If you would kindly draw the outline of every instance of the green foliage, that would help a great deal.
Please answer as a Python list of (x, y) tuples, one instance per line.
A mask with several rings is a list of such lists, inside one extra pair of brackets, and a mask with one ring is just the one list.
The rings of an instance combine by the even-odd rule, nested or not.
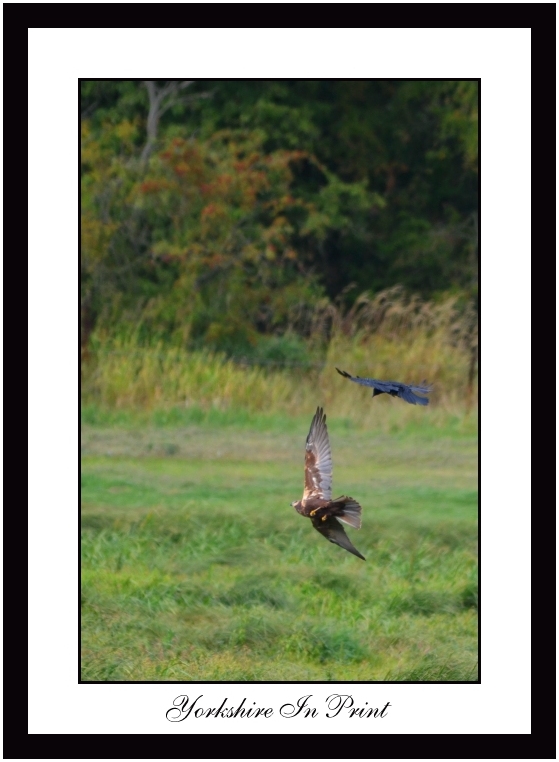
[(286, 366), (290, 365), (305, 368), (311, 367), (309, 360), (309, 352), (307, 344), (300, 337), (293, 333), (287, 333), (282, 336), (273, 336), (261, 338), (256, 347), (250, 359), (254, 360), (257, 364)]
[(308, 415), (290, 420), (267, 418), (223, 425), (221, 420), (160, 426), (152, 423), (84, 426), (82, 444), (82, 678), (94, 680), (468, 680), (477, 679), (477, 465), (475, 436), (434, 428), (435, 437), (424, 436), (431, 426), (425, 423), (420, 434), (385, 435), (372, 428), (348, 430), (344, 421), (334, 418), (329, 425), (334, 459), (334, 487), (358, 497), (363, 506), (363, 529), (350, 535), (367, 559), (365, 563), (326, 541), (287, 504), (301, 494), (304, 444), (309, 422)]
[[(207, 81), (192, 84), (189, 99), (171, 104), (161, 113), (157, 146), (147, 164), (140, 158), (145, 143), (149, 98), (141, 81), (83, 81), (82, 86), (82, 345), (87, 346), (95, 332), (100, 339), (134, 334), (145, 344), (162, 338), (165, 342), (247, 355), (255, 353), (262, 338), (304, 332), (299, 317), (324, 299), (330, 302), (344, 292), (347, 306), (364, 289), (373, 293), (397, 283), (425, 295), (461, 290), (477, 296), (477, 83), (468, 81)], [(343, 292), (352, 282), (356, 290)]]
[[(111, 331), (112, 325), (125, 322), (145, 337), (156, 337), (197, 346), (208, 345), (227, 352), (248, 351), (258, 343), (259, 334), (285, 333), (294, 310), (311, 304), (321, 296), (321, 289), (307, 267), (312, 260), (313, 241), (321, 239), (327, 226), (342, 228), (349, 223), (340, 210), (339, 199), (345, 195), (347, 204), (367, 195), (363, 187), (344, 189), (334, 179), (314, 203), (293, 195), (293, 164), (311, 160), (301, 152), (277, 151), (266, 156), (262, 151), (262, 137), (256, 133), (221, 131), (203, 144), (174, 137), (165, 150), (153, 157), (145, 174), (130, 167), (128, 159), (99, 158), (100, 172), (89, 172), (84, 183), (83, 256), (84, 303), (98, 304), (97, 329)], [(85, 133), (83, 159), (86, 166), (103, 155), (104, 144), (89, 139)], [(118, 125), (118, 140), (130, 139), (134, 128), (125, 123)], [(125, 272), (125, 280), (119, 280), (120, 268)]]

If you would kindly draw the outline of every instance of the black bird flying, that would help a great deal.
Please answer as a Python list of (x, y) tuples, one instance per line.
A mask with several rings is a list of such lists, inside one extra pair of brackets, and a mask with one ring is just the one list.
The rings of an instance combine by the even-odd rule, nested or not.
[(427, 398), (418, 396), (416, 393), (429, 394), (432, 390), (432, 386), (427, 386), (407, 385), (399, 382), (391, 381), (384, 381), (368, 378), (355, 377), (346, 372), (336, 368), (337, 372), (344, 377), (358, 384), (373, 388), (373, 397), (383, 393), (387, 393), (394, 397), (398, 397), (411, 404), (428, 405), (429, 401)]

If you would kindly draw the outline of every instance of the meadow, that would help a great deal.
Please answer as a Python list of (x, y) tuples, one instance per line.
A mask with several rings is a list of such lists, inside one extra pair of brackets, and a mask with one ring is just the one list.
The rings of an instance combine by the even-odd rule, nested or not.
[[(366, 390), (340, 379), (333, 369), (330, 393), (317, 380), (301, 382), (296, 411), (270, 405), (270, 410), (215, 403), (133, 407), (85, 399), (82, 416), (82, 643), (81, 674), (82, 680), (275, 681), (472, 681), (477, 679), (477, 428), (475, 414), (442, 397), (421, 410), (384, 396), (372, 400)], [(325, 403), (334, 463), (333, 492), (353, 495), (363, 506), (363, 529), (347, 531), (353, 544), (366, 556), (366, 563), (327, 541), (288, 504), (302, 495), (304, 443), (314, 408)]]

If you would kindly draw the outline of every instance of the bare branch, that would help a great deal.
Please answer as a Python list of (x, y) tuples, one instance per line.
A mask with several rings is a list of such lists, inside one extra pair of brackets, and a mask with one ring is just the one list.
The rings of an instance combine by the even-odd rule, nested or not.
[(141, 155), (141, 161), (146, 162), (154, 147), (156, 141), (159, 121), (162, 115), (175, 105), (183, 105), (198, 99), (211, 97), (212, 93), (203, 93), (187, 96), (179, 95), (180, 91), (184, 90), (194, 83), (194, 80), (186, 80), (182, 81), (172, 81), (158, 89), (155, 81), (144, 81), (144, 85), (147, 89), (149, 101), (149, 108), (146, 127), (147, 140)]
[(193, 81), (195, 80), (191, 80), (189, 81), (183, 81), (178, 85), (178, 89), (184, 89), (188, 87), (195, 82)]

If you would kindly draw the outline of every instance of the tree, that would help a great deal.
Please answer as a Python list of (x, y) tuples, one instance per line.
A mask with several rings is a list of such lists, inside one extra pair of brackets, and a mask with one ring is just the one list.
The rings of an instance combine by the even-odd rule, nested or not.
[(426, 297), (452, 289), (477, 294), (477, 82), (463, 81), (155, 81), (83, 81), (82, 86), (83, 139), (82, 144), (82, 285), (86, 335), (97, 328), (140, 326), (145, 335), (224, 348), (254, 346), (266, 335), (308, 330), (306, 318), (318, 298), (341, 299), (347, 308), (361, 291), (377, 292), (397, 283)]
[(199, 99), (210, 97), (210, 93), (206, 92), (196, 93), (190, 96), (181, 95), (182, 92), (193, 84), (193, 80), (185, 80), (181, 81), (170, 81), (159, 87), (155, 81), (144, 81), (149, 99), (149, 107), (147, 119), (147, 139), (141, 155), (142, 161), (146, 162), (154, 147), (156, 142), (159, 122), (162, 115), (175, 106), (187, 104)]

